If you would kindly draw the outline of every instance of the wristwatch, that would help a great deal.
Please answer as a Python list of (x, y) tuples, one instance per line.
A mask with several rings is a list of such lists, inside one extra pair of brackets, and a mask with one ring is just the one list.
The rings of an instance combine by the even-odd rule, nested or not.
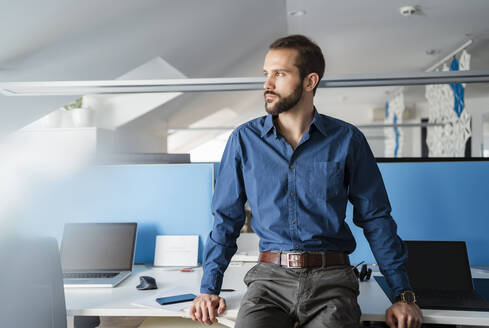
[(410, 290), (404, 290), (395, 298), (395, 302), (401, 302), (409, 304), (412, 304), (416, 303), (416, 296), (414, 292)]

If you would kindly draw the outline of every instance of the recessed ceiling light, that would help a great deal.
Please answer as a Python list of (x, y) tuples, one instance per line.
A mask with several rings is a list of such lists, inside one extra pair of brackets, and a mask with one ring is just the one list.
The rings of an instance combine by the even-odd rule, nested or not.
[(306, 14), (307, 13), (303, 10), (292, 10), (294, 11), (290, 11), (289, 10), (288, 15), (293, 16), (302, 16)]
[(401, 15), (406, 16), (411, 16), (415, 14), (416, 14), (417, 10), (415, 6), (403, 6), (399, 8)]

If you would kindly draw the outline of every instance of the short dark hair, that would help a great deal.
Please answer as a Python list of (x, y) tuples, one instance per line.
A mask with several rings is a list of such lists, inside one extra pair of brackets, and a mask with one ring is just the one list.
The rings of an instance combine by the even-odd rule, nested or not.
[[(301, 79), (302, 80), (309, 74), (314, 72), (318, 74), (320, 81), (323, 76), (325, 68), (325, 60), (320, 47), (306, 36), (296, 34), (298, 35), (291, 35), (277, 39), (269, 47), (271, 50), (276, 49), (293, 49), (297, 50), (298, 54), (295, 65), (298, 67)], [(319, 84), (314, 88), (313, 93), (315, 94), (317, 88)]]

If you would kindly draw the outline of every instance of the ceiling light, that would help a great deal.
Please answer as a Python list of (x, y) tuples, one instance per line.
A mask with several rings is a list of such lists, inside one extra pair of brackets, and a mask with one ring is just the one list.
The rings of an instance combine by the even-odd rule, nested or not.
[(292, 10), (294, 11), (290, 11), (289, 10), (288, 15), (293, 16), (302, 16), (306, 14), (307, 13), (303, 10)]
[[(149, 80), (66, 81), (32, 82), (0, 82), (0, 94), (7, 96), (70, 95), (107, 94), (136, 93), (185, 92), (243, 91), (248, 90), (263, 90), (264, 77), (249, 77), (247, 78), (223, 78), (189, 79)], [(352, 75), (333, 77), (320, 81), (318, 87), (323, 88), (365, 87), (420, 85), (454, 83), (482, 83), (489, 82), (489, 70), (469, 70), (467, 71), (427, 72), (412, 72), (408, 73)]]
[(415, 14), (417, 10), (415, 6), (403, 6), (399, 8), (401, 15), (406, 16), (411, 16)]

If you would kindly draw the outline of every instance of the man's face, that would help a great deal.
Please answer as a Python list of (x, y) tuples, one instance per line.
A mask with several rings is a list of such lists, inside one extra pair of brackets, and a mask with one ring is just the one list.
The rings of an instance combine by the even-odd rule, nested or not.
[(266, 79), (264, 86), (265, 108), (268, 113), (274, 115), (288, 111), (298, 103), (302, 96), (303, 90), (303, 84), (297, 66), (295, 66), (295, 61), (297, 54), (297, 50), (293, 49), (272, 49), (266, 55), (263, 68)]

